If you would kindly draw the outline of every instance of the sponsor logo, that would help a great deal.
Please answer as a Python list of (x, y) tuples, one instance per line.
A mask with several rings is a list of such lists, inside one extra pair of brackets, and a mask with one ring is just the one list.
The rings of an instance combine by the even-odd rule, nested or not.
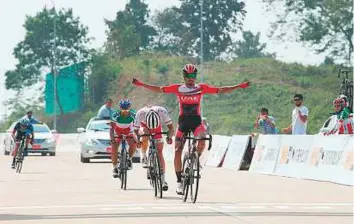
[(323, 151), (323, 147), (316, 147), (312, 149), (311, 157), (310, 161), (310, 165), (314, 166), (318, 166), (320, 157), (320, 155), (323, 156), (321, 155)]
[(271, 161), (275, 161), (277, 157), (278, 150), (275, 148), (268, 148), (268, 149), (264, 158), (264, 160)]
[(322, 165), (338, 165), (342, 156), (343, 151), (326, 150), (324, 150), (321, 155), (320, 158), (320, 162), (318, 162)]
[(194, 102), (199, 100), (199, 97), (197, 96), (182, 96), (180, 97), (183, 102)]
[(280, 164), (299, 163), (306, 163), (309, 152), (309, 150), (299, 148), (295, 148), (291, 146), (283, 146), (281, 150)]
[(279, 163), (282, 164), (287, 164), (289, 161), (289, 146), (283, 146), (281, 149), (280, 159)]

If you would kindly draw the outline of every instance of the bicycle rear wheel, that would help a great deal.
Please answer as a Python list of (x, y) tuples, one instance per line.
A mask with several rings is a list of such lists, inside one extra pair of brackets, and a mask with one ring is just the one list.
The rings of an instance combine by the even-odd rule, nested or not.
[(191, 200), (194, 204), (196, 202), (198, 194), (200, 174), (199, 175), (200, 169), (199, 156), (197, 152), (195, 151), (194, 151), (191, 156), (190, 173), (190, 194)]
[(123, 150), (122, 148), (121, 154), (120, 169), (121, 189), (122, 189), (126, 190), (127, 180), (127, 154), (126, 150)]
[[(159, 156), (156, 150), (154, 153), (154, 168), (155, 184), (156, 184), (155, 187), (156, 190), (159, 195), (159, 196), (161, 199), (163, 195), (162, 184), (162, 172), (160, 164)], [(157, 196), (156, 194), (155, 196)]]
[(189, 166), (190, 168), (190, 161), (188, 153), (186, 156), (184, 156), (182, 167), (182, 174), (183, 192), (182, 199), (184, 203), (187, 200), (188, 196), (189, 189), (190, 177)]

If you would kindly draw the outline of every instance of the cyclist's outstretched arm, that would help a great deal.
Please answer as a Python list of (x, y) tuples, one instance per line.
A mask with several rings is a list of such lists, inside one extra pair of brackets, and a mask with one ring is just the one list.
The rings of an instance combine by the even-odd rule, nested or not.
[(218, 93), (229, 93), (239, 88), (245, 88), (249, 87), (250, 83), (251, 82), (244, 82), (242, 83), (237, 85), (231, 86), (227, 86), (219, 87), (219, 89)]
[(160, 86), (152, 85), (144, 83), (135, 78), (133, 78), (132, 84), (138, 87), (142, 87), (153, 92), (158, 93), (163, 93), (162, 87)]

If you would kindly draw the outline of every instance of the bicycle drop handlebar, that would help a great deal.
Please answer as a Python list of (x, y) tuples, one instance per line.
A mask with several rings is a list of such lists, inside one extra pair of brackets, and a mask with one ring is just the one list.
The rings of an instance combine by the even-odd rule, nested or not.
[(186, 140), (189, 139), (195, 141), (201, 141), (205, 140), (209, 141), (209, 145), (208, 150), (209, 152), (212, 146), (212, 135), (209, 135), (209, 137), (194, 137), (186, 136), (182, 137)]
[(156, 133), (142, 134), (138, 136), (142, 137), (149, 136), (153, 136), (157, 135), (162, 134), (168, 135), (168, 132), (158, 132)]

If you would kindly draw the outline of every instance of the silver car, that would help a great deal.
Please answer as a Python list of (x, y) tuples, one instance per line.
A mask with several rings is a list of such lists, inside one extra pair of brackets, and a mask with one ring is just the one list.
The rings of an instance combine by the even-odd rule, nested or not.
[[(53, 135), (57, 131), (51, 131), (48, 126), (44, 123), (45, 124), (32, 124), (34, 129), (34, 137), (33, 145), (28, 145), (28, 153), (39, 153), (43, 155), (43, 156), (48, 154), (51, 156), (55, 156), (56, 154), (56, 141)], [(13, 150), (15, 145), (14, 140), (12, 137), (12, 132), (17, 122), (17, 121), (12, 123), (10, 127), (7, 130), (4, 139), (4, 153), (5, 155), (9, 155)]]
[[(91, 159), (111, 159), (111, 151), (112, 149), (110, 143), (110, 137), (109, 133), (110, 127), (108, 120), (103, 120), (95, 118), (91, 118), (86, 128), (79, 128), (76, 130), (80, 133), (79, 140), (81, 146), (80, 159), (81, 163), (89, 163)], [(136, 162), (140, 161), (140, 151), (137, 149), (133, 157), (133, 162)]]

